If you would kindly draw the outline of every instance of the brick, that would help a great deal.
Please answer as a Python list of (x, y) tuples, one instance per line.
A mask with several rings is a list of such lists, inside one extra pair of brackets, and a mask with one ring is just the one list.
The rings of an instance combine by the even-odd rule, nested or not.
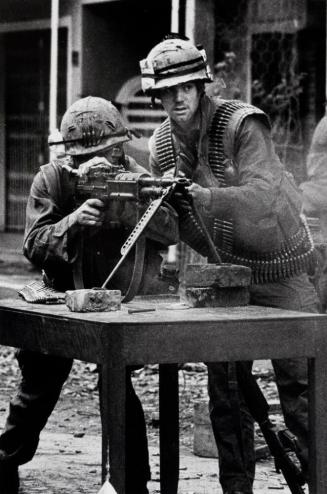
[(194, 308), (209, 307), (222, 307), (243, 306), (248, 304), (250, 299), (249, 291), (247, 287), (238, 287), (224, 288), (208, 287), (204, 288), (200, 287), (181, 287), (180, 294), (181, 301)]
[(186, 286), (195, 287), (208, 287), (212, 286), (223, 287), (245, 287), (250, 285), (251, 277), (251, 269), (245, 266), (229, 264), (223, 264), (219, 265), (215, 264), (188, 264), (186, 268), (184, 281)]
[[(209, 415), (209, 407), (207, 401), (202, 400), (197, 402), (194, 404), (193, 429), (193, 452), (196, 456), (210, 458), (218, 458), (218, 453)], [(262, 435), (255, 434), (255, 454), (256, 460), (267, 458), (270, 454), (269, 448), (261, 436)]]
[(91, 289), (82, 289), (76, 290), (66, 291), (66, 304), (69, 309), (74, 312), (91, 312), (114, 311), (120, 310), (121, 306), (121, 294), (120, 290)]

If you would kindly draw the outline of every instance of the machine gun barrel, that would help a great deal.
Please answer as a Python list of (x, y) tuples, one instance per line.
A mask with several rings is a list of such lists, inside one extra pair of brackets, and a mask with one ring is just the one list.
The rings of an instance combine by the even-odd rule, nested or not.
[(139, 189), (141, 198), (157, 198), (161, 196), (164, 190), (173, 186), (176, 188), (176, 186), (185, 187), (191, 185), (191, 180), (183, 177), (171, 177), (155, 178), (147, 176), (141, 176), (138, 180)]
[(186, 186), (190, 186), (192, 182), (191, 180), (185, 177), (169, 177), (155, 178), (148, 176), (141, 176), (138, 180), (140, 186), (143, 187), (161, 187), (165, 188), (170, 187), (173, 185), (178, 185), (186, 187)]

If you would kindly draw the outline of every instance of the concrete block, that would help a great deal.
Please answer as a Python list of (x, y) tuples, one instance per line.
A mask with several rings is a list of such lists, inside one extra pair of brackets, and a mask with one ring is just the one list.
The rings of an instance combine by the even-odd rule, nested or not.
[(193, 450), (194, 454), (201, 457), (214, 458), (218, 458), (218, 453), (211, 425), (210, 416), (209, 418), (208, 401), (199, 401), (194, 404), (194, 417)]
[(120, 310), (121, 306), (121, 290), (92, 289), (81, 289), (77, 290), (66, 291), (66, 304), (69, 309), (74, 312), (91, 312), (114, 311)]
[(180, 298), (182, 302), (193, 308), (210, 307), (224, 307), (243, 306), (248, 304), (250, 299), (249, 291), (247, 287), (239, 287), (223, 288), (209, 287), (205, 288), (197, 287), (181, 287), (180, 292)]
[(186, 268), (184, 282), (187, 287), (209, 287), (213, 286), (218, 287), (246, 287), (250, 285), (251, 279), (251, 269), (245, 266), (229, 264), (214, 264), (211, 263), (207, 264), (188, 264)]
[[(202, 400), (195, 403), (194, 408), (194, 418), (193, 441), (193, 452), (196, 456), (208, 458), (218, 458), (218, 452), (213, 432), (209, 415), (209, 409), (207, 401)], [(256, 460), (267, 458), (270, 454), (269, 448), (263, 439), (257, 435), (255, 435), (255, 456)]]

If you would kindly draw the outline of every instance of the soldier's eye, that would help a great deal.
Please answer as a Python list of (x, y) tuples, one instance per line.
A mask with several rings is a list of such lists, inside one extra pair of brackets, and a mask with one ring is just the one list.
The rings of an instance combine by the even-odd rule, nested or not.
[(187, 84), (183, 85), (183, 88), (184, 92), (188, 93), (189, 92), (190, 92), (193, 87), (194, 86), (190, 84)]

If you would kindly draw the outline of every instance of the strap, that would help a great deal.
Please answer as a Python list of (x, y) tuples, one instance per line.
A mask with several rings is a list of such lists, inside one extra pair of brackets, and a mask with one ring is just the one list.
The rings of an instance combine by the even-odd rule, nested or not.
[(84, 288), (83, 271), (83, 260), (84, 244), (84, 240), (83, 235), (79, 235), (79, 240), (77, 250), (78, 248), (77, 258), (74, 264), (73, 265), (73, 278), (74, 286), (75, 290), (82, 289)]
[(145, 260), (146, 242), (146, 238), (142, 236), (137, 240), (135, 248), (134, 261), (133, 271), (129, 286), (122, 300), (122, 302), (126, 303), (133, 299), (137, 295), (143, 276)]
[[(127, 290), (121, 302), (127, 302), (133, 299), (137, 293), (139, 289), (143, 276), (145, 259), (146, 241), (145, 237), (140, 237), (137, 242), (135, 247), (134, 262), (133, 270), (130, 282)], [(84, 284), (83, 273), (83, 244), (84, 246), (83, 236), (80, 236), (80, 240), (78, 250), (78, 255), (76, 260), (73, 266), (73, 279), (75, 290), (85, 288)]]

